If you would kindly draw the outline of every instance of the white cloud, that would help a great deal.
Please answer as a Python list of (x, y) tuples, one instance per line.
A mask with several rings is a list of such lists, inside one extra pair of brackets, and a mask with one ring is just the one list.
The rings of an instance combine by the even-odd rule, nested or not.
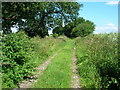
[(113, 23), (109, 23), (105, 25), (112, 26), (113, 28), (114, 24)]
[(107, 33), (118, 32), (118, 28), (116, 27), (96, 27), (94, 33), (95, 34), (103, 33)]
[(111, 2), (107, 2), (106, 4), (111, 5), (115, 5), (119, 4), (119, 1), (109, 1)]
[(110, 27), (112, 26), (108, 27), (96, 27), (95, 30), (118, 30), (118, 28), (114, 26)]
[(105, 26), (97, 27), (96, 26), (95, 30), (113, 30), (117, 31), (119, 29), (112, 23), (107, 23), (109, 24), (105, 24)]
[(118, 28), (112, 23), (109, 23), (104, 26), (99, 27), (95, 27), (95, 29), (94, 33), (98, 34), (99, 33), (105, 33), (118, 32)]

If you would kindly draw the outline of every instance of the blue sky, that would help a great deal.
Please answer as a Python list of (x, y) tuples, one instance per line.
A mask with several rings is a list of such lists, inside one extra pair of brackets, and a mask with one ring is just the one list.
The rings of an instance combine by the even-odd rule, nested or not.
[(96, 27), (95, 31), (94, 32), (95, 34), (100, 33), (107, 33), (114, 32), (118, 32), (118, 2), (116, 1), (111, 1), (109, 2), (80, 2), (84, 5), (83, 6), (79, 12), (80, 13), (80, 17), (82, 17), (95, 23)]

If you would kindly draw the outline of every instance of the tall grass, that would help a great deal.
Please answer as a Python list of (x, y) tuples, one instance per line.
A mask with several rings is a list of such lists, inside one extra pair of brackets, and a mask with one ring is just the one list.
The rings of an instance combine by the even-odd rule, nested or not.
[(76, 41), (77, 52), (78, 64), (78, 68), (81, 78), (82, 86), (88, 88), (110, 88), (114, 89), (120, 87), (120, 62), (118, 56), (118, 42), (117, 38), (118, 38), (117, 34), (100, 34), (96, 35), (91, 35), (84, 38), (77, 38)]
[(34, 51), (33, 57), (34, 55), (33, 59), (35, 60), (35, 64), (38, 66), (44, 62), (49, 56), (53, 54), (58, 50), (64, 46), (66, 42), (61, 39), (57, 38), (51, 38), (53, 37), (47, 38), (41, 38), (37, 36), (38, 37), (35, 37), (31, 39), (31, 43), (33, 46), (33, 53)]
[(71, 74), (72, 74), (71, 67), (71, 63), (72, 59), (71, 61), (72, 53), (73, 43), (72, 41), (68, 41), (64, 48), (59, 52), (57, 56), (55, 56), (55, 57), (52, 61), (48, 66), (46, 70), (44, 72), (42, 76), (41, 75), (37, 83), (34, 84), (33, 88), (70, 88)]

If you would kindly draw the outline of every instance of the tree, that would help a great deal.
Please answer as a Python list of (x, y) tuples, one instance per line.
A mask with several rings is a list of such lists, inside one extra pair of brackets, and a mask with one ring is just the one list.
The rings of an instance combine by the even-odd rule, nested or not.
[(55, 34), (55, 33), (59, 35), (59, 36), (64, 34), (64, 28), (61, 26), (57, 27), (53, 29), (53, 34)]
[(78, 25), (74, 28), (73, 28), (71, 33), (73, 37), (78, 37), (79, 36), (84, 37), (88, 35), (94, 31), (95, 27), (94, 23), (88, 20)]
[(74, 27), (75, 27), (75, 23), (73, 22), (71, 22), (65, 26), (64, 29), (64, 33), (67, 37), (71, 38), (71, 32)]
[(27, 7), (29, 4), (30, 3), (25, 3), (11, 2), (2, 2), (2, 27), (3, 33), (7, 34), (5, 33), (11, 33), (12, 32), (10, 28), (17, 24), (19, 24), (23, 22), (22, 19), (25, 19), (29, 17), (30, 19), (29, 15), (30, 16), (28, 12), (29, 12), (30, 9)]
[(71, 34), (73, 27), (74, 29), (77, 25), (82, 23), (85, 22), (85, 19), (81, 17), (78, 18), (72, 22), (68, 23), (64, 28), (64, 33), (67, 37), (71, 38), (72, 36), (72, 32)]
[(2, 12), (3, 16), (2, 21), (3, 26), (2, 29), (5, 34), (10, 33), (11, 33), (11, 27), (15, 26), (16, 24), (19, 28), (19, 30), (21, 29), (25, 30), (25, 31), (28, 35), (33, 37), (34, 36), (38, 35), (42, 37), (43, 37), (48, 34), (48, 27), (52, 27), (56, 26), (57, 23), (58, 25), (58, 21), (63, 19), (66, 21), (64, 22), (72, 21), (76, 19), (79, 13), (78, 12), (80, 8), (81, 6), (82, 8), (82, 4), (80, 4), (76, 2), (31, 2), (2, 2)]

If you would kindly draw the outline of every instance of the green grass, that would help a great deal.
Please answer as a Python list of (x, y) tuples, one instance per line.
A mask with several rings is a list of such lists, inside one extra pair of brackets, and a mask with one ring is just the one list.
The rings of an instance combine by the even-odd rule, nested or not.
[(76, 46), (77, 50), (76, 50), (78, 61), (77, 66), (78, 64), (78, 69), (80, 76), (81, 83), (82, 87), (89, 88), (118, 88), (120, 84), (120, 70), (118, 54), (117, 34), (99, 34), (97, 35), (92, 35), (82, 38), (77, 38), (76, 41)]
[(33, 53), (33, 57), (34, 63), (38, 66), (40, 66), (43, 62), (44, 64), (44, 62), (49, 56), (53, 54), (65, 45), (66, 42), (58, 38), (54, 38), (50, 37), (41, 39), (42, 38), (36, 37), (35, 37), (31, 39), (31, 43), (33, 44), (33, 51), (34, 49)]
[(73, 43), (70, 39), (65, 46), (58, 54), (51, 62), (48, 66), (46, 70), (44, 72), (42, 76), (41, 75), (37, 83), (34, 84), (33, 88), (70, 88), (71, 74), (72, 73), (71, 68), (71, 64), (72, 60), (71, 62), (72, 53)]
[(78, 71), (80, 75), (80, 82), (81, 82), (80, 86), (84, 88), (98, 88), (99, 86), (99, 81), (98, 83), (99, 79), (99, 74), (98, 76), (96, 68), (93, 64), (92, 66), (91, 63), (88, 58), (89, 55), (88, 55), (86, 51), (87, 47), (86, 48), (85, 44), (83, 44), (84, 39), (80, 38), (82, 39), (77, 39), (78, 41), (76, 47), (76, 53), (77, 59)]

